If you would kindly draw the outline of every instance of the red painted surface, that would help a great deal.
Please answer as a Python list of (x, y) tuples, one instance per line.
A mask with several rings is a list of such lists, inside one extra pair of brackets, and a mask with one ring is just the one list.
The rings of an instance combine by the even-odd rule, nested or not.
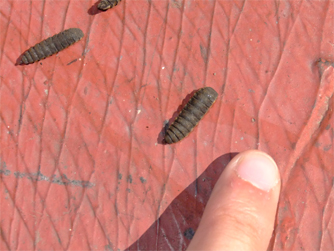
[[(1, 66), (0, 70), (1, 168), (0, 194), (1, 204), (1, 250), (28, 249), (110, 250), (125, 249), (185, 249), (189, 241), (189, 228), (195, 230), (214, 184), (233, 153), (255, 148), (265, 151), (273, 156), (278, 163), (281, 172), (283, 185), (276, 225), (271, 247), (278, 250), (329, 250), (333, 249), (333, 108), (334, 9), (333, 1), (152, 1), (123, 1), (116, 8), (103, 12), (96, 11), (96, 2), (82, 1), (1, 1), (0, 16)], [(171, 146), (163, 146), (157, 141), (165, 121), (171, 118), (185, 97), (194, 90), (205, 86), (214, 87), (220, 95), (214, 106), (191, 135), (179, 143)], [(38, 63), (26, 66), (14, 66), (21, 53), (39, 41), (70, 27), (80, 27), (85, 33), (84, 39), (65, 50)]]

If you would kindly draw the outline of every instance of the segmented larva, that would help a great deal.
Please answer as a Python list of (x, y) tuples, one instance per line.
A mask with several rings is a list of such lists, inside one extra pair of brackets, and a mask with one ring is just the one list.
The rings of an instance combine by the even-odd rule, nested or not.
[(101, 0), (101, 1), (98, 5), (98, 9), (105, 11), (106, 10), (110, 8), (112, 8), (118, 4), (121, 0)]
[(169, 127), (166, 132), (164, 139), (166, 143), (170, 144), (175, 143), (181, 140), (187, 136), (195, 127), (198, 123), (208, 111), (213, 104), (217, 100), (218, 94), (213, 88), (209, 87), (204, 87), (206, 88), (199, 89), (194, 95), (188, 102), (175, 120)]
[(81, 40), (84, 35), (81, 29), (77, 28), (70, 28), (44, 40), (27, 50), (22, 56), (20, 64), (28, 64), (33, 63), (40, 60), (52, 55), (68, 47), (78, 41)]

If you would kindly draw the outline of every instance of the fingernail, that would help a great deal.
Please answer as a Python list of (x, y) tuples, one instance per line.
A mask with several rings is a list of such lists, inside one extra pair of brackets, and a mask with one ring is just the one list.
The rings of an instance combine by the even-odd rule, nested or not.
[(264, 191), (268, 191), (274, 187), (279, 181), (279, 174), (277, 166), (273, 159), (264, 153), (260, 152), (250, 152), (252, 153), (247, 153), (238, 160), (236, 164), (236, 170), (240, 178), (250, 183), (254, 186)]

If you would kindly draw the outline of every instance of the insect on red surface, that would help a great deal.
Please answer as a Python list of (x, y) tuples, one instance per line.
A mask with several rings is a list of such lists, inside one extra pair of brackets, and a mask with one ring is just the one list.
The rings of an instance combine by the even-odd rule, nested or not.
[(78, 41), (81, 40), (84, 35), (81, 29), (77, 28), (70, 28), (44, 40), (41, 42), (30, 48), (25, 52), (23, 54), (21, 60), (19, 64), (30, 64), (36, 62), (54, 54), (68, 47)]
[(192, 131), (207, 112), (216, 100), (218, 96), (218, 94), (213, 88), (209, 87), (205, 87), (198, 90), (188, 102), (175, 120), (169, 127), (166, 132), (164, 139), (165, 143), (170, 144), (178, 142), (184, 138)]
[(112, 8), (118, 4), (121, 0), (102, 0), (98, 5), (98, 9), (99, 9), (104, 11), (110, 9), (108, 8)]

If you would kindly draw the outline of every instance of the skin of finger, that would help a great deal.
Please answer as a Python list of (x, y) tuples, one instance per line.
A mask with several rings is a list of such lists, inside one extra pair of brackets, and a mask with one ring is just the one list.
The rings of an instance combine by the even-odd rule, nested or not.
[(200, 224), (193, 239), (189, 245), (188, 250), (266, 250), (273, 232), (276, 213), (280, 189), (280, 179), (272, 189), (267, 192), (259, 189), (238, 177), (237, 172), (233, 169), (238, 160), (248, 154), (266, 154), (255, 150), (250, 150), (237, 155), (228, 165), (217, 182), (207, 205)]

